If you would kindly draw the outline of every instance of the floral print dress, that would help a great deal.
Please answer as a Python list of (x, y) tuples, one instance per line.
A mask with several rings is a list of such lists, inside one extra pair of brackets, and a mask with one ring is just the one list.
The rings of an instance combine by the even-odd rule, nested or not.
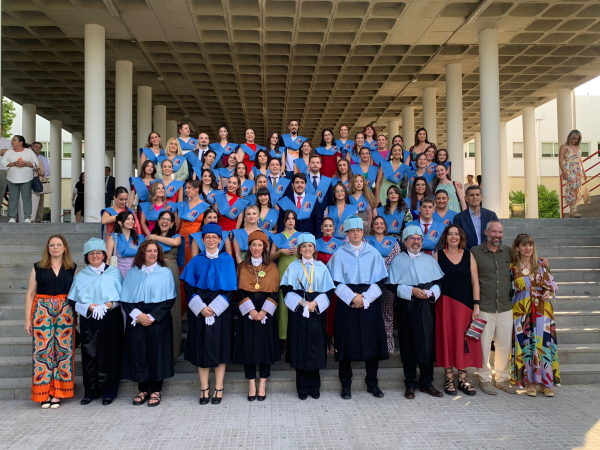
[[(554, 321), (553, 303), (557, 286), (550, 272), (541, 266), (532, 274), (524, 275), (517, 264), (511, 264), (511, 273), (513, 281), (513, 289), (512, 302), (514, 330), (513, 345), (510, 362), (510, 380), (519, 388), (524, 388), (529, 384), (539, 384), (549, 387), (560, 386), (560, 379), (555, 320)], [(550, 291), (550, 296), (546, 301), (542, 298), (545, 291)]]
[(575, 209), (580, 202), (582, 197), (581, 190), (583, 179), (583, 170), (580, 157), (579, 152), (573, 150), (567, 146), (563, 161), (563, 167), (567, 172), (567, 176), (565, 190), (565, 197), (566, 203), (570, 206), (571, 210)]

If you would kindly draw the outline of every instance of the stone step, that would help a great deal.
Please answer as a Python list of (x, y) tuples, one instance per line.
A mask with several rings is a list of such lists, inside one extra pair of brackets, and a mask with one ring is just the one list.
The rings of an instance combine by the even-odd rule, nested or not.
[[(25, 297), (27, 290), (27, 285), (23, 288), (0, 288), (0, 304), (25, 304)], [(0, 284), (3, 282), (0, 280)]]
[[(41, 249), (53, 233), (42, 233), (38, 234), (30, 233), (24, 235), (20, 237), (11, 233), (0, 235), (0, 244), (29, 243), (38, 244)], [(61, 233), (68, 243), (69, 247), (71, 247), (80, 243), (82, 244), (92, 237), (100, 237), (100, 232), (94, 232), (66, 233)]]
[(555, 311), (555, 321), (557, 325), (564, 328), (570, 326), (600, 326), (600, 310), (595, 311)]
[[(41, 258), (45, 241), (43, 242), (30, 242), (16, 243), (14, 240), (13, 243), (0, 243), (0, 255), (7, 255), (23, 253), (37, 253)], [(83, 246), (90, 236), (76, 242), (68, 242), (70, 250), (73, 255), (79, 254), (83, 252)]]
[(558, 290), (558, 294), (562, 297), (569, 296), (600, 296), (600, 283), (592, 281), (593, 282), (570, 282), (557, 279)]
[(591, 269), (588, 268), (584, 269), (552, 269), (552, 273), (556, 281), (571, 282), (588, 282), (592, 281), (596, 282), (600, 281), (600, 269)]
[(588, 364), (600, 364), (600, 343), (592, 344), (563, 344), (559, 343), (558, 348), (559, 359), (561, 370), (562, 371), (563, 364), (579, 364), (583, 365)]
[(543, 218), (539, 218), (535, 219), (499, 219), (506, 231), (507, 228), (524, 229), (539, 227), (563, 227), (568, 228), (591, 227), (595, 227), (599, 226), (599, 222), (597, 218), (582, 218), (576, 219), (564, 218), (566, 219), (558, 218), (551, 219)]
[(23, 320), (25, 316), (25, 306), (24, 302), (20, 304), (0, 304), (0, 323), (5, 320)]
[[(566, 238), (568, 238), (568, 242), (572, 247), (589, 246), (600, 246), (600, 235), (592, 236), (583, 236), (573, 235), (569, 232), (565, 231), (562, 237), (540, 237), (534, 238), (536, 246), (545, 247), (564, 246), (566, 242)], [(505, 235), (502, 242), (506, 245), (511, 246), (517, 234), (518, 234), (524, 231), (520, 231), (512, 235)], [(544, 256), (541, 253), (540, 256)]]
[[(504, 237), (514, 239), (519, 233), (529, 233), (534, 239), (546, 237), (558, 237), (565, 236), (566, 229), (565, 227), (547, 226), (527, 226), (529, 227), (517, 228), (504, 228)], [(569, 236), (600, 236), (600, 228), (597, 222), (595, 226), (585, 227), (569, 227), (568, 230)]]
[(37, 224), (23, 224), (23, 226), (5, 223), (0, 223), (0, 235), (9, 234), (27, 235), (30, 234), (44, 234), (47, 236), (54, 234), (80, 233), (100, 233), (101, 227), (101, 223), (63, 223), (57, 224), (53, 223)]
[(596, 256), (578, 257), (548, 257), (548, 261), (553, 274), (556, 269), (600, 269), (600, 256)]
[(560, 344), (596, 344), (600, 343), (600, 326), (562, 326), (559, 322), (556, 329), (557, 333), (557, 339)]
[(600, 255), (600, 247), (596, 246), (561, 247), (556, 246), (552, 247), (543, 247), (536, 245), (537, 249), (538, 255), (549, 258), (554, 257), (594, 257)]
[[(28, 282), (29, 278), (21, 277), (16, 279), (8, 278), (0, 278), (0, 291), (10, 290), (12, 291), (25, 290), (26, 293), (28, 286)], [(29, 277), (29, 273), (33, 266), (33, 264), (28, 271), (26, 277)]]

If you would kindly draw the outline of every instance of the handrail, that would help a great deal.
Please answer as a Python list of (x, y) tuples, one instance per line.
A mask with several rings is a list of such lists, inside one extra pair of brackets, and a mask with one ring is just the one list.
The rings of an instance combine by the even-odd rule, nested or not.
[[(600, 176), (600, 173), (597, 174), (589, 178), (587, 176), (587, 172), (600, 164), (600, 160), (586, 169), (584, 163), (589, 160), (595, 156), (600, 154), (600, 149), (582, 160), (582, 167), (583, 171), (586, 176), (585, 180), (582, 184), (582, 186), (587, 184), (592, 180)], [(560, 190), (560, 202), (561, 208), (560, 212), (561, 218), (564, 218), (564, 212), (568, 205), (565, 204), (564, 199), (564, 192), (563, 188), (566, 186), (566, 182), (563, 184), (562, 170), (559, 176)], [(600, 187), (600, 183), (599, 185), (587, 191), (591, 192)]]

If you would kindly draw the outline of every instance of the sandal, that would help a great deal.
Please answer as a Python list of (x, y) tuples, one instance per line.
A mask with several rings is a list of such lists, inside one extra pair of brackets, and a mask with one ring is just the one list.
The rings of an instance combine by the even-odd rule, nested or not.
[(444, 392), (448, 395), (453, 396), (457, 395), (457, 393), (454, 385), (453, 370), (452, 368), (445, 368), (444, 371), (445, 371), (446, 379), (444, 386)]
[(555, 394), (552, 388), (548, 387), (549, 386), (544, 386), (543, 391), (544, 396), (549, 397), (554, 397), (555, 395)]
[(161, 393), (159, 392), (154, 392), (150, 394), (150, 398), (148, 402), (148, 406), (150, 407), (154, 407), (160, 405), (161, 401)]
[[(61, 399), (58, 399), (55, 397), (54, 396), (50, 402), (50, 408), (53, 409), (57, 409), (60, 407), (61, 403)], [(55, 400), (57, 401), (54, 401)]]
[(144, 404), (148, 398), (149, 396), (149, 392), (141, 392), (134, 398), (133, 403), (134, 406), (139, 406)]
[(51, 405), (51, 397), (49, 397), (48, 400), (45, 401), (41, 403), (41, 408), (44, 409), (49, 409)]
[(205, 388), (207, 389), (201, 389), (201, 395), (199, 400), (199, 404), (202, 405), (208, 404), (210, 399), (210, 395), (204, 396), (204, 392), (210, 391), (209, 390), (209, 388)]
[(458, 388), (463, 393), (468, 396), (474, 396), (476, 395), (476, 391), (471, 384), (466, 381), (467, 370), (458, 370), (459, 379)]
[(532, 397), (536, 397), (537, 395), (537, 389), (535, 385), (528, 385), (526, 388), (526, 392), (528, 396)]
[[(211, 403), (214, 404), (220, 404), (222, 400), (222, 392), (225, 390), (223, 389), (215, 389), (214, 392)], [(221, 397), (217, 397), (217, 393), (220, 392), (221, 392)]]

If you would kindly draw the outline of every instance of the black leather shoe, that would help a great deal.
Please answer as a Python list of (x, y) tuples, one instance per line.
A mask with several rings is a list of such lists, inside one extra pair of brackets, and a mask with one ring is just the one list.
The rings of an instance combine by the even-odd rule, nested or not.
[[(215, 389), (211, 402), (213, 404), (220, 404), (222, 400), (222, 393), (224, 389)], [(220, 392), (221, 392), (221, 397), (217, 397), (217, 393)]]
[(103, 398), (102, 405), (106, 406), (111, 404), (113, 401), (113, 399), (111, 398)]
[(318, 392), (316, 393), (312, 393), (310, 394), (313, 399), (319, 399), (320, 397), (320, 393)]
[(347, 400), (352, 398), (351, 392), (351, 388), (347, 387), (342, 387), (340, 394), (341, 398)]
[(432, 386), (428, 386), (430, 387), (420, 387), (418, 391), (423, 392), (429, 394), (430, 396), (438, 398), (443, 397), (443, 393), (439, 391), (434, 387)]
[(379, 398), (383, 398), (384, 396), (384, 394), (378, 386), (376, 386), (372, 388), (373, 389), (369, 388), (368, 387), (367, 392), (372, 394), (374, 397)]
[[(201, 405), (205, 405), (209, 403), (210, 399), (209, 388), (201, 390), (201, 395), (199, 399), (199, 404)], [(207, 395), (204, 395), (204, 392), (207, 392)]]
[(415, 388), (411, 388), (406, 388), (406, 390), (404, 396), (407, 399), (415, 399)]
[(80, 404), (83, 405), (87, 405), (92, 402), (92, 399), (88, 397), (85, 397), (81, 399)]
[(304, 401), (305, 400), (309, 397), (308, 396), (307, 394), (298, 394), (298, 397), (299, 399)]
[(252, 396), (248, 395), (248, 401), (251, 402), (255, 401), (257, 399), (257, 395), (256, 394)]

